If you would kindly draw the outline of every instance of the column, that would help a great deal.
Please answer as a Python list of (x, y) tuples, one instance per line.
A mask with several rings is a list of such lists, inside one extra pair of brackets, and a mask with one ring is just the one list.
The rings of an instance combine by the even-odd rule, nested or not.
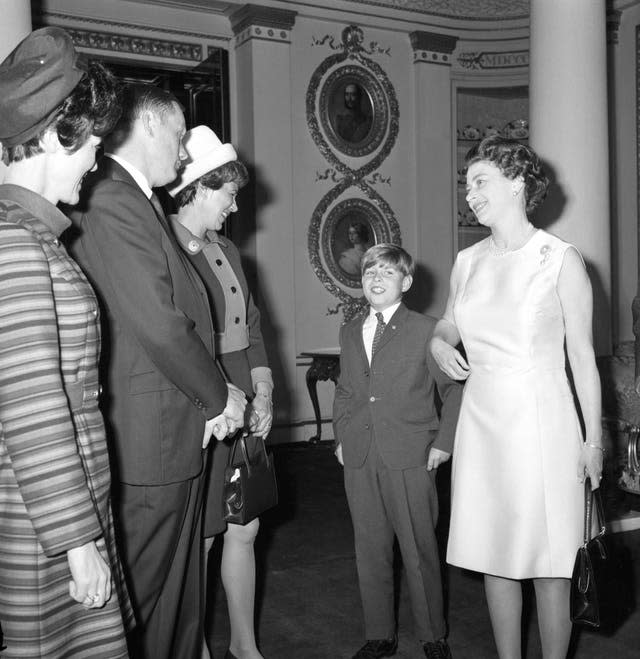
[(537, 223), (578, 247), (585, 258), (594, 290), (594, 340), (597, 355), (611, 354), (611, 256), (606, 55), (606, 21), (605, 4), (599, 0), (532, 0), (530, 7), (530, 144), (548, 164), (557, 184), (537, 216)]
[[(0, 16), (2, 16), (0, 23), (0, 62), (4, 61), (7, 56), (15, 47), (31, 30), (31, 11), (30, 0), (0, 0)], [(4, 177), (5, 166), (0, 159), (0, 184)]]
[(2, 16), (0, 23), (0, 62), (2, 62), (6, 57), (15, 47), (31, 30), (31, 11), (30, 0), (0, 0), (0, 16)]
[[(242, 231), (241, 244), (247, 262), (253, 261), (256, 270), (249, 274), (259, 295), (258, 303), (262, 312), (262, 327), (276, 386), (275, 425), (288, 423), (291, 418), (291, 395), (296, 375), (294, 242), (292, 144), (291, 35), (296, 16), (295, 12), (253, 5), (245, 5), (229, 16), (236, 39), (235, 45), (236, 133), (233, 139), (240, 156), (249, 165), (252, 178), (249, 189), (242, 192), (240, 214), (233, 222), (232, 237), (236, 237), (235, 227)], [(278, 428), (273, 428), (272, 437), (277, 441)]]
[(453, 145), (455, 131), (452, 125), (451, 96), (451, 56), (457, 41), (456, 37), (428, 32), (411, 32), (410, 39), (414, 54), (414, 70), (416, 106), (415, 110), (417, 143), (416, 148), (416, 196), (417, 244), (415, 256), (426, 268), (429, 276), (428, 281), (415, 281), (411, 294), (430, 301), (427, 311), (438, 317), (443, 313), (447, 297), (450, 272), (453, 263), (455, 222), (453, 198), (455, 182), (453, 178)]

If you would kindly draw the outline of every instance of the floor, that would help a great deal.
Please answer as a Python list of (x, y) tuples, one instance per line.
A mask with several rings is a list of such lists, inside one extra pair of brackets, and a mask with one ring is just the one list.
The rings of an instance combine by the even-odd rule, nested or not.
[[(288, 444), (273, 448), (280, 489), (280, 504), (262, 517), (257, 550), (259, 575), (257, 612), (259, 644), (265, 659), (349, 659), (363, 642), (361, 613), (357, 585), (351, 524), (344, 494), (341, 468), (333, 456), (330, 441), (317, 444)], [(496, 657), (481, 581), (478, 575), (448, 566), (445, 570), (445, 592), (450, 630), (449, 642), (454, 659), (492, 659)], [(640, 609), (629, 603), (612, 632), (577, 630), (572, 643), (570, 659), (638, 659), (640, 655)], [(213, 659), (222, 659), (228, 644), (228, 625), (223, 590), (213, 568), (209, 594), (211, 603), (207, 628)], [(398, 575), (398, 597), (399, 659), (417, 658), (423, 655), (411, 632), (411, 618), (399, 564)], [(640, 593), (640, 530), (615, 534), (629, 561), (627, 569), (629, 592)], [(525, 584), (526, 619), (523, 628), (525, 659), (541, 657), (530, 587)], [(438, 532), (442, 545), (446, 538), (449, 474), (444, 468), (438, 476), (441, 516)], [(217, 559), (215, 547), (212, 562)]]

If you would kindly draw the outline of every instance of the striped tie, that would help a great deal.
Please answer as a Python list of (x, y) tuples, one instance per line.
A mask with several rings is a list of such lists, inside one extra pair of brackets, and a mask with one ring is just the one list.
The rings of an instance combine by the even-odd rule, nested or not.
[(385, 329), (386, 325), (383, 315), (380, 311), (376, 313), (377, 323), (372, 344), (372, 358), (375, 353), (379, 344)]

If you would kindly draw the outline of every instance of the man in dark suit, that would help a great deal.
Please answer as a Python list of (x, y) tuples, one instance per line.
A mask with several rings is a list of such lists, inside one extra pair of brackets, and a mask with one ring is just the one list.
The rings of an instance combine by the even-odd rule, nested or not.
[[(370, 305), (370, 312), (342, 326), (340, 334), (340, 375), (335, 397), (333, 421), (337, 445), (336, 454), (344, 469), (345, 487), (353, 523), (359, 584), (364, 613), (366, 643), (352, 659), (370, 659), (392, 656), (398, 650), (394, 609), (393, 546), (396, 536), (403, 558), (417, 638), (427, 658), (446, 659), (451, 656), (446, 640), (439, 556), (435, 533), (438, 511), (435, 481), (436, 468), (450, 458), (461, 395), (461, 387), (442, 374), (430, 355), (429, 340), (437, 320), (408, 310), (402, 302), (402, 296), (411, 286), (414, 267), (413, 260), (406, 251), (395, 245), (379, 244), (366, 251), (362, 260), (362, 291)], [(442, 413), (439, 421), (435, 399), (436, 383), (442, 402)]]
[(181, 141), (186, 129), (182, 110), (173, 96), (151, 85), (131, 85), (125, 88), (122, 119), (105, 143), (106, 155), (87, 182), (79, 207), (71, 214), (80, 232), (72, 250), (94, 286), (101, 301), (106, 332), (104, 370), (107, 420), (109, 424), (119, 545), (139, 626), (131, 643), (132, 656), (147, 659), (199, 658), (202, 635), (201, 520), (204, 451), (212, 433), (220, 440), (243, 424), (245, 395), (226, 382), (215, 362), (212, 321), (203, 285), (177, 245), (153, 189), (175, 180), (184, 152)]

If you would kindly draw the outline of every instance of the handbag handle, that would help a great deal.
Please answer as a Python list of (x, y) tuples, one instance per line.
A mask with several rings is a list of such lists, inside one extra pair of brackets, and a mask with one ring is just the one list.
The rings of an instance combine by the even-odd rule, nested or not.
[(598, 535), (603, 536), (606, 531), (606, 526), (601, 492), (599, 488), (592, 490), (590, 484), (590, 478), (585, 478), (585, 507), (583, 539), (585, 546), (591, 539), (593, 503), (595, 500), (595, 505), (597, 521), (600, 528)]
[(640, 429), (636, 426), (631, 426), (628, 431), (629, 433), (627, 445), (628, 453), (628, 468), (635, 473), (640, 473), (640, 453), (638, 444), (640, 439)]
[[(246, 443), (247, 434), (243, 434), (241, 437), (235, 440), (233, 448), (229, 455), (228, 464), (231, 467), (235, 461), (235, 453), (238, 445), (240, 445), (243, 459), (249, 475), (251, 475), (252, 467), (248, 454)], [(259, 442), (266, 462), (268, 458), (265, 443), (263, 438), (259, 436)]]

